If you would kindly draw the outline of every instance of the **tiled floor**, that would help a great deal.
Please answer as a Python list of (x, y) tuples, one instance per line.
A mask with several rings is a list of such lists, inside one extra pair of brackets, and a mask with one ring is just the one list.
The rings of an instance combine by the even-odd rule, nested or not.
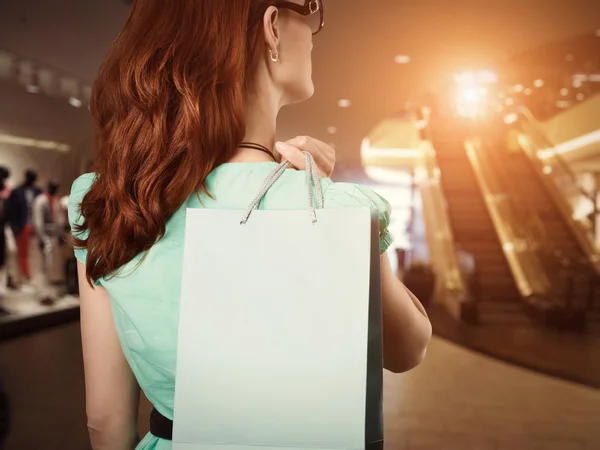
[(585, 450), (600, 449), (600, 391), (538, 374), (485, 357), (443, 340), (433, 338), (426, 361), (414, 371), (398, 376), (386, 373), (384, 402), (386, 425), (386, 443), (388, 449), (433, 450)]
[[(385, 374), (385, 390), (384, 395), (386, 450), (600, 450), (600, 391), (558, 380), (490, 359), (434, 337), (425, 361), (419, 368), (402, 375)], [(0, 369), (14, 407), (13, 429), (5, 450), (89, 450), (85, 427), (82, 366), (78, 324), (74, 323), (4, 343)], [(148, 403), (142, 402), (140, 424), (143, 432), (147, 431)]]

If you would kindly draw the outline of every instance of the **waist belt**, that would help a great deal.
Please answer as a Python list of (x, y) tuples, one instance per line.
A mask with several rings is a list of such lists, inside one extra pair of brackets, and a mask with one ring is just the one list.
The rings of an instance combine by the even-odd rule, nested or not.
[(150, 415), (150, 433), (154, 436), (166, 440), (172, 440), (173, 430), (173, 421), (169, 419), (164, 416), (154, 408), (153, 408)]

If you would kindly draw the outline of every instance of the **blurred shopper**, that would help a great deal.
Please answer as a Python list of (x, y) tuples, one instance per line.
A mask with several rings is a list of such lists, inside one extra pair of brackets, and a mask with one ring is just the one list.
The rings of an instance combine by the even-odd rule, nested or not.
[(4, 299), (7, 286), (7, 247), (8, 243), (5, 228), (6, 230), (9, 218), (8, 200), (10, 195), (10, 191), (6, 183), (10, 175), (9, 169), (3, 166), (0, 166), (0, 314), (5, 314), (9, 312), (5, 309)]
[(35, 284), (38, 291), (41, 295), (40, 303), (44, 305), (52, 305), (55, 301), (52, 294), (53, 277), (56, 272), (57, 253), (60, 238), (64, 229), (58, 196), (57, 195), (59, 187), (58, 183), (54, 181), (50, 181), (45, 192), (34, 199), (32, 210), (32, 220), (34, 227), (39, 250), (41, 253), (41, 265), (34, 276), (36, 280)]
[(26, 170), (24, 183), (12, 191), (9, 201), (10, 205), (10, 221), (11, 227), (16, 239), (18, 256), (18, 267), (23, 281), (29, 282), (31, 278), (30, 263), (29, 258), (30, 252), (30, 248), (34, 234), (34, 229), (32, 221), (32, 211), (33, 203), (36, 197), (41, 194), (41, 190), (36, 185), (37, 177), (37, 173), (31, 170)]
[[(71, 190), (69, 210), (80, 279), (81, 321), (88, 422), (93, 449), (130, 449), (135, 445), (140, 385), (154, 406), (152, 423), (161, 425), (139, 443), (137, 449), (171, 449), (183, 243), (187, 208), (245, 209), (278, 163), (273, 151), (279, 108), (311, 98), (314, 90), (311, 74), (312, 36), (320, 31), (324, 23), (323, 0), (242, 0), (234, 2), (199, 0), (189, 1), (135, 0), (130, 18), (104, 61), (94, 87), (91, 109), (96, 129), (95, 173), (77, 178)], [(389, 203), (372, 191), (359, 185), (330, 181), (336, 154), (332, 147), (314, 138), (300, 137), (274, 146), (293, 168), (305, 169), (305, 151), (312, 154), (322, 178), (324, 208), (369, 207), (378, 215), (383, 315), (384, 366), (395, 373), (409, 370), (422, 362), (432, 329), (423, 307), (394, 275), (386, 252), (391, 244)], [(306, 209), (306, 174), (285, 169), (260, 207), (275, 209)], [(199, 284), (198, 295), (209, 295)]]
[(455, 250), (459, 269), (468, 291), (472, 295), (475, 300), (480, 300), (480, 282), (477, 270), (477, 264), (474, 255), (461, 247), (460, 244), (455, 244)]

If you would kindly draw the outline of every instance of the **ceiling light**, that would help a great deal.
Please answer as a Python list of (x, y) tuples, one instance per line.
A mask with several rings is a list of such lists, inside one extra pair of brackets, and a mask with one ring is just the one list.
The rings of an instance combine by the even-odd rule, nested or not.
[(514, 87), (514, 91), (517, 92), (522, 92), (524, 90), (524, 86), (520, 84), (516, 84)]
[(26, 88), (27, 92), (32, 93), (39, 93), (40, 91), (40, 87), (35, 85), (30, 84), (26, 86)]
[(411, 60), (410, 56), (406, 55), (397, 55), (394, 59), (394, 61), (398, 64), (408, 64)]
[(546, 165), (546, 166), (543, 167), (543, 173), (548, 175), (552, 173), (552, 169), (551, 167)]
[(337, 128), (334, 126), (330, 126), (327, 128), (327, 132), (330, 134), (336, 134), (337, 132)]
[(544, 81), (541, 79), (536, 79), (533, 84), (536, 88), (540, 88), (540, 87), (544, 86)]
[(338, 106), (342, 108), (346, 108), (350, 106), (351, 105), (351, 101), (348, 99), (340, 99), (338, 102)]
[(74, 107), (78, 108), (82, 106), (82, 101), (79, 99), (75, 97), (70, 97), (69, 100), (69, 104)]
[(563, 96), (567, 96), (569, 92), (570, 91), (566, 88), (562, 88), (560, 91), (560, 94)]
[(583, 83), (582, 83), (581, 79), (576, 79), (578, 78), (574, 79), (572, 84), (574, 88), (581, 88)]
[(69, 151), (70, 147), (68, 144), (61, 143), (53, 141), (41, 140), (30, 138), (11, 135), (3, 134), (0, 133), (0, 143), (19, 146), (36, 148), (40, 149), (49, 150), (55, 150), (65, 152)]
[(532, 90), (530, 88), (526, 88), (523, 92), (525, 96), (526, 95), (527, 96), (532, 94)]

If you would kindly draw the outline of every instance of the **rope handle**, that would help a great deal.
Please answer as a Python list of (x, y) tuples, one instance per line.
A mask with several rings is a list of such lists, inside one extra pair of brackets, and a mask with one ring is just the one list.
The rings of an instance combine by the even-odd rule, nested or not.
[[(313, 184), (316, 190), (317, 202), (317, 209), (323, 209), (323, 199), (320, 179), (315, 162), (311, 154), (307, 152), (303, 152), (305, 156), (305, 160), (306, 166), (305, 170), (308, 190), (308, 198), (309, 212), (313, 224), (317, 222), (317, 218), (315, 210), (313, 206)], [(289, 165), (289, 161), (284, 161), (274, 168), (266, 178), (261, 187), (259, 192), (247, 208), (244, 213), (240, 222), (241, 225), (245, 225), (253, 211), (259, 208), (260, 203), (268, 191), (285, 171)]]

